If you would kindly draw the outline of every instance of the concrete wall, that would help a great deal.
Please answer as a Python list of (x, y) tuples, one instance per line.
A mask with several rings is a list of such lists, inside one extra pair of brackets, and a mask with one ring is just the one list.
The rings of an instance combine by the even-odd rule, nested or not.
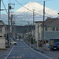
[(0, 38), (0, 49), (5, 49), (5, 38)]

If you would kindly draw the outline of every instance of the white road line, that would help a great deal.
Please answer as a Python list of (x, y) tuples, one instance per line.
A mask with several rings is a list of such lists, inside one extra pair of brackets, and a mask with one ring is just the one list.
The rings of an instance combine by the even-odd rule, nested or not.
[[(38, 53), (41, 55), (42, 55), (47, 58), (51, 59), (53, 59), (49, 57), (37, 51), (36, 51), (30, 47), (29, 48)], [(28, 46), (25, 42), (24, 43)]]
[(15, 46), (13, 46), (13, 47), (5, 58), (6, 59), (7, 59), (10, 54)]

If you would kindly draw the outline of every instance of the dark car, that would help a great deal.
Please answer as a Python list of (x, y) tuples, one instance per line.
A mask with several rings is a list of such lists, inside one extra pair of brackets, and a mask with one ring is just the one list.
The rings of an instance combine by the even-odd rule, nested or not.
[(55, 49), (53, 50), (59, 49), (59, 42), (58, 42), (54, 43), (54, 44), (52, 48), (53, 49)]

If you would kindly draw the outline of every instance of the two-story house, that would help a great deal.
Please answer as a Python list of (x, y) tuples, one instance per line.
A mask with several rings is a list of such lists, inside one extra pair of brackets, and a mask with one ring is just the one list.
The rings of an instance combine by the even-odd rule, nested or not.
[[(35, 22), (36, 25), (35, 25), (35, 38), (36, 38), (36, 42), (37, 40), (49, 40), (49, 39), (59, 38), (59, 18), (48, 18), (44, 21), (44, 25), (43, 25), (43, 21)], [(43, 39), (43, 36), (44, 36), (44, 39)], [(44, 28), (44, 31), (43, 28)], [(44, 35), (43, 35), (44, 34)]]

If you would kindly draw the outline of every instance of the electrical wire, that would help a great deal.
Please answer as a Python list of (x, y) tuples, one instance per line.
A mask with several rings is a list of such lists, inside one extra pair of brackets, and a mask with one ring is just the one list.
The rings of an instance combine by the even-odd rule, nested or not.
[(3, 0), (2, 1), (3, 5), (7, 14), (8, 14), (7, 10), (3, 1)]
[(30, 11), (32, 12), (34, 11), (32, 11), (26, 7), (25, 7), (16, 0), (15, 0), (17, 3), (25, 8)]
[[(15, 0), (17, 3), (25, 8), (30, 11), (32, 12), (34, 11), (32, 11), (26, 7), (25, 7), (20, 3), (16, 0)], [(36, 12), (42, 12), (42, 10), (38, 11)], [(49, 16), (44, 16), (47, 17)], [(46, 12), (46, 14), (47, 14), (47, 13)], [(49, 15), (49, 14), (48, 13), (48, 15)], [(41, 16), (42, 16), (42, 15), (41, 14)], [(51, 15), (50, 14), (50, 16), (51, 16)], [(37, 17), (36, 16), (36, 18), (37, 18)]]
[[(26, 9), (30, 11), (33, 12), (33, 11), (30, 10), (31, 10), (25, 7), (20, 3), (17, 0), (15, 0), (16, 2), (22, 6)], [(40, 13), (44, 11), (41, 10), (40, 11), (36, 11), (36, 12), (40, 12)], [(40, 16), (42, 16), (41, 14)], [(46, 17), (48, 17), (47, 15)], [(35, 11), (34, 12), (35, 12)]]
[[(25, 9), (29, 10), (30, 11), (33, 12), (33, 11), (30, 10), (30, 9), (28, 9), (27, 7), (24, 7), (21, 3), (18, 2), (17, 0), (15, 0), (20, 5), (23, 6)], [(36, 11), (36, 12), (41, 12), (42, 10), (39, 11)], [(35, 12), (35, 11), (34, 12)], [(41, 15), (42, 16), (42, 15)]]

